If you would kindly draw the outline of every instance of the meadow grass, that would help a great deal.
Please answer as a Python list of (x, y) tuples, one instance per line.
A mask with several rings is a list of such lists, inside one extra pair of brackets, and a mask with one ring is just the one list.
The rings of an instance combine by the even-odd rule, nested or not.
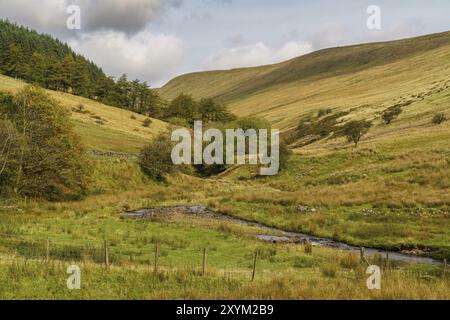
[[(158, 184), (147, 179), (132, 160), (100, 158), (92, 157), (95, 181), (88, 197), (76, 202), (49, 203), (30, 201), (18, 201), (15, 208), (2, 207), (0, 217), (0, 276), (2, 284), (0, 298), (7, 299), (212, 299), (436, 299), (449, 299), (449, 280), (443, 280), (442, 268), (391, 263), (390, 268), (383, 271), (383, 288), (379, 293), (367, 290), (365, 268), (356, 255), (330, 249), (291, 244), (271, 244), (256, 240), (256, 235), (266, 232), (254, 227), (209, 218), (177, 216), (166, 219), (141, 220), (120, 218), (120, 213), (124, 210), (184, 203), (208, 203), (211, 207), (220, 206), (226, 197), (238, 194), (249, 188), (257, 188), (247, 181), (201, 179), (180, 174), (170, 178), (168, 184)], [(278, 207), (278, 214), (269, 206), (267, 216), (262, 215), (265, 203), (253, 200), (233, 200), (236, 206), (230, 214), (274, 224), (283, 223), (286, 213), (294, 202), (287, 201)], [(82, 271), (82, 291), (69, 291), (66, 287), (66, 268), (72, 264), (79, 265)], [(251, 283), (253, 254), (259, 252), (256, 281)], [(110, 267), (108, 273), (104, 268), (104, 240), (108, 242)], [(155, 243), (159, 245), (159, 272), (153, 273)], [(207, 248), (207, 275), (201, 276), (202, 251)], [(386, 269), (385, 262), (374, 258), (374, 262)], [(49, 240), (49, 256), (50, 262), (46, 263), (47, 240)], [(352, 226), (344, 220), (342, 233), (346, 234), (345, 226)], [(290, 230), (288, 223), (280, 226)], [(275, 223), (268, 218), (278, 217)], [(330, 211), (330, 220), (336, 214)], [(320, 225), (318, 218), (312, 219)], [(400, 218), (398, 223), (407, 221)], [(250, 212), (256, 215), (245, 216)]]
[(367, 290), (366, 283), (367, 276), (363, 268), (354, 270), (334, 266), (333, 272), (328, 271), (326, 277), (319, 268), (292, 268), (279, 273), (264, 274), (253, 282), (249, 280), (249, 272), (246, 268), (243, 273), (211, 271), (205, 276), (189, 268), (181, 269), (162, 268), (158, 273), (148, 271), (146, 267), (133, 266), (121, 267), (112, 266), (108, 272), (100, 265), (87, 262), (79, 263), (81, 271), (81, 290), (68, 290), (66, 284), (68, 263), (56, 261), (49, 262), (17, 260), (0, 264), (0, 280), (2, 284), (0, 291), (0, 299), (177, 299), (351, 299), (449, 299), (449, 283), (425, 268), (419, 272), (416, 267), (413, 271), (390, 269), (382, 272), (382, 290)]
[[(49, 215), (41, 221), (40, 225), (48, 225), (41, 234), (28, 237), (22, 234), (18, 240), (20, 245), (11, 237), (2, 241), (0, 263), (0, 299), (230, 299), (445, 299), (450, 295), (448, 279), (444, 280), (441, 267), (392, 265), (388, 268), (381, 261), (373, 261), (383, 267), (382, 290), (375, 292), (367, 290), (365, 268), (356, 255), (329, 249), (317, 248), (307, 251), (300, 245), (273, 245), (256, 241), (248, 233), (230, 233), (221, 222), (197, 220), (171, 222), (107, 219), (107, 227), (98, 217), (83, 218), (81, 223), (65, 213), (57, 221)], [(67, 267), (74, 264), (80, 267), (82, 288), (78, 291), (71, 291), (66, 288)], [(110, 266), (108, 272), (103, 265), (103, 236), (108, 235)], [(160, 244), (159, 267), (156, 273), (153, 269), (153, 243)], [(259, 252), (255, 282), (251, 282), (253, 252)], [(207, 270), (205, 276), (201, 274), (202, 250), (207, 247)], [(50, 260), (46, 262), (45, 238), (50, 237)], [(29, 225), (26, 232), (32, 232)]]

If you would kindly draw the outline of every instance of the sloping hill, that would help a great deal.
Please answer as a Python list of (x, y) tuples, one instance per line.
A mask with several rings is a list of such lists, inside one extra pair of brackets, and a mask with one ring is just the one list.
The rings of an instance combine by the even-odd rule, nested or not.
[(295, 127), (302, 116), (313, 114), (323, 108), (330, 108), (336, 111), (352, 111), (347, 118), (354, 117), (377, 118), (382, 111), (400, 101), (408, 102), (421, 112), (415, 113), (417, 117), (434, 112), (422, 99), (430, 99), (432, 95), (448, 89), (450, 69), (450, 32), (383, 43), (366, 44), (323, 50), (275, 65), (240, 69), (189, 74), (174, 79), (160, 89), (160, 95), (169, 99), (182, 92), (191, 93), (197, 97), (212, 97), (228, 104), (230, 110), (241, 116), (252, 115), (267, 118), (276, 126), (287, 131)]
[[(51, 90), (46, 90), (50, 95), (61, 103), (67, 109), (72, 112), (72, 119), (76, 130), (83, 139), (85, 146), (90, 150), (122, 152), (135, 153), (144, 145), (158, 134), (167, 129), (167, 123), (156, 119), (152, 119), (152, 124), (148, 128), (143, 126), (143, 122), (147, 117), (130, 111), (105, 105), (101, 103), (85, 98)], [(6, 91), (15, 92), (27, 85), (24, 82), (0, 75), (0, 91)], [(83, 108), (78, 108), (81, 104)]]

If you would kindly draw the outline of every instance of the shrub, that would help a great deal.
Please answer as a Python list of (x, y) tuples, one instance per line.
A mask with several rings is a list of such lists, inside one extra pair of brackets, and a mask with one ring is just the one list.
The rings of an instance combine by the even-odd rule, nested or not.
[(384, 111), (383, 115), (382, 116), (383, 121), (388, 125), (395, 119), (403, 112), (402, 108), (399, 106), (394, 106)]
[(320, 109), (318, 112), (318, 113), (317, 117), (320, 118), (326, 115), (328, 115), (332, 113), (333, 111), (333, 110), (329, 108), (327, 109)]
[(437, 125), (441, 124), (447, 120), (445, 115), (442, 113), (438, 114), (437, 114), (433, 117), (432, 122), (432, 123)]
[(304, 252), (307, 254), (312, 254), (312, 244), (308, 242), (308, 243), (305, 244), (304, 248)]
[(152, 120), (150, 118), (146, 118), (143, 122), (143, 126), (148, 128), (152, 124)]
[(335, 278), (337, 273), (337, 269), (336, 265), (332, 264), (323, 264), (321, 268), (322, 275), (328, 278)]
[(159, 181), (165, 181), (167, 175), (175, 171), (175, 166), (172, 160), (171, 155), (173, 144), (169, 135), (164, 133), (155, 138), (153, 142), (144, 147), (141, 151), (139, 158), (139, 162), (140, 166), (144, 173), (154, 180)]
[(343, 117), (349, 114), (349, 112), (341, 112), (332, 114), (322, 118), (323, 119), (315, 119), (310, 115), (304, 117), (300, 121), (295, 133), (297, 138), (303, 140), (299, 146), (302, 146), (310, 144), (327, 137), (331, 135), (338, 136), (342, 134), (342, 128), (339, 126), (338, 119)]
[(343, 268), (349, 269), (353, 269), (353, 270), (357, 269), (360, 265), (360, 259), (357, 255), (349, 253), (350, 254), (346, 254), (341, 257), (339, 263)]

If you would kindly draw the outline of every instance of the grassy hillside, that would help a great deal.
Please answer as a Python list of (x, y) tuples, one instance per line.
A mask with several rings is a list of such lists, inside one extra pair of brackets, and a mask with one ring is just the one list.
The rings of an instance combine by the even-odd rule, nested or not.
[[(286, 132), (293, 132), (302, 117), (318, 118), (318, 110), (332, 109), (331, 115), (343, 114), (337, 117), (335, 125), (340, 126), (352, 119), (366, 119), (374, 123), (357, 150), (342, 137), (335, 138), (332, 126), (322, 126), (327, 134), (319, 140), (306, 146), (294, 139), (292, 146), (296, 152), (287, 169), (274, 178), (255, 179), (252, 168), (242, 167), (222, 176), (222, 180), (242, 184), (243, 190), (231, 196), (227, 195), (213, 201), (218, 209), (233, 215), (295, 231), (301, 231), (360, 245), (405, 249), (433, 248), (435, 257), (448, 257), (450, 252), (448, 211), (450, 190), (450, 121), (436, 126), (431, 121), (435, 114), (443, 113), (450, 117), (450, 32), (428, 36), (391, 42), (361, 45), (324, 50), (275, 65), (251, 68), (190, 74), (172, 80), (160, 91), (163, 96), (171, 97), (183, 91), (190, 92), (196, 97), (205, 96), (218, 98), (228, 103), (229, 109), (239, 116), (259, 116), (270, 120), (273, 124)], [(383, 111), (397, 105), (402, 106), (403, 113), (389, 125), (384, 124), (381, 117)], [(317, 209), (316, 214), (302, 214), (297, 211), (298, 204)]]
[[(68, 109), (72, 114), (72, 119), (76, 130), (81, 136), (86, 147), (91, 150), (122, 152), (128, 152), (135, 153), (147, 142), (153, 138), (159, 133), (167, 129), (167, 124), (162, 121), (156, 119), (152, 119), (152, 124), (148, 128), (143, 126), (143, 122), (147, 117), (130, 111), (105, 105), (101, 103), (85, 98), (65, 93), (47, 90), (49, 94), (60, 102), (62, 106)], [(0, 76), (0, 90), (15, 92), (24, 87), (26, 83), (1, 75)], [(84, 106), (81, 110), (77, 109), (80, 104)]]
[[(285, 130), (296, 126), (300, 117), (317, 112), (320, 108), (330, 108), (341, 111), (358, 109), (351, 116), (359, 117), (363, 116), (374, 117), (381, 111), (400, 100), (410, 100), (413, 95), (427, 94), (437, 88), (449, 88), (448, 76), (450, 67), (450, 32), (427, 36), (390, 42), (360, 45), (323, 50), (275, 65), (252, 68), (189, 74), (172, 80), (159, 91), (163, 97), (171, 98), (182, 92), (192, 93), (195, 97), (213, 97), (225, 102), (234, 113), (241, 116), (249, 115), (262, 116), (272, 121), (275, 126)], [(435, 111), (428, 108), (423, 110), (424, 114)]]

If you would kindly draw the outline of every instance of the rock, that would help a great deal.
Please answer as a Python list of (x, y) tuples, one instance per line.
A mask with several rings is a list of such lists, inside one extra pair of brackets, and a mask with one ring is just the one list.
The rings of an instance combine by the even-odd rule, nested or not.
[(372, 209), (366, 208), (365, 208), (360, 211), (360, 213), (361, 215), (366, 216), (375, 216), (380, 215), (380, 213)]
[(317, 209), (314, 209), (316, 208), (300, 205), (298, 206), (297, 207), (297, 211), (300, 213), (307, 214), (316, 213), (317, 211)]

